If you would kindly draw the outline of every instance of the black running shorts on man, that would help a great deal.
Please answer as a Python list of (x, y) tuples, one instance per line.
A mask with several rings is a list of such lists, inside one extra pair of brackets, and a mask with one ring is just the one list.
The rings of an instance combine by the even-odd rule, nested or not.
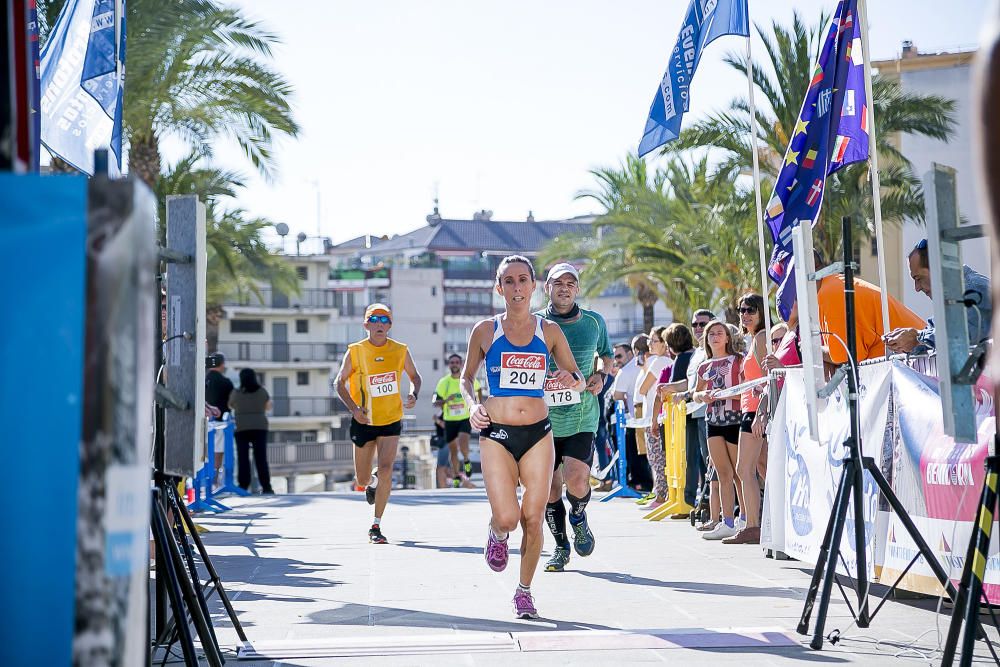
[(527, 425), (507, 425), (494, 423), (480, 431), (480, 437), (489, 439), (498, 443), (510, 452), (517, 463), (530, 449), (544, 438), (551, 430), (551, 424), (547, 418), (533, 424)]
[(397, 421), (392, 423), (380, 426), (375, 426), (367, 424), (361, 424), (352, 418), (349, 431), (350, 438), (356, 447), (363, 447), (369, 442), (373, 441), (380, 437), (399, 436), (401, 433), (401, 421)]
[(584, 462), (588, 467), (592, 466), (595, 449), (595, 433), (583, 432), (568, 436), (554, 438), (555, 455), (554, 468), (558, 469), (564, 457), (570, 457)]
[(471, 429), (470, 420), (467, 418), (465, 419), (450, 421), (445, 421), (445, 443), (450, 443), (456, 439), (460, 433), (471, 434)]

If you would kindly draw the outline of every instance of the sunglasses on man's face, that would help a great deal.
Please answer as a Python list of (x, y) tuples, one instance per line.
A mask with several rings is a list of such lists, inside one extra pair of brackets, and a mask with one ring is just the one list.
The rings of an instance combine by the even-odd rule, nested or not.
[(691, 326), (694, 328), (699, 329), (704, 328), (707, 324), (708, 323), (702, 322), (692, 322)]
[(372, 315), (367, 320), (369, 323), (373, 323), (391, 324), (392, 321), (390, 317), (385, 315)]

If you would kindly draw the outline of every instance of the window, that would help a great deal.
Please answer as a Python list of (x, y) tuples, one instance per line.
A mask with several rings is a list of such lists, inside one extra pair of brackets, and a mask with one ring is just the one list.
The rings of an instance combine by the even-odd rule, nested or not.
[(231, 320), (230, 329), (231, 333), (264, 333), (264, 324), (263, 320), (251, 320), (236, 319)]
[(301, 280), (308, 280), (308, 267), (304, 266), (300, 266), (296, 268), (297, 277)]
[(439, 360), (437, 359), (433, 359), (432, 364), (433, 370), (438, 372), (439, 368)]
[(308, 333), (309, 329), (309, 321), (306, 319), (296, 319), (296, 333)]
[(436, 322), (432, 322), (431, 326), (432, 330), (432, 334), (437, 334), (438, 332), (438, 323)]
[(309, 384), (309, 371), (298, 371), (296, 375), (297, 381), (297, 385), (302, 386)]

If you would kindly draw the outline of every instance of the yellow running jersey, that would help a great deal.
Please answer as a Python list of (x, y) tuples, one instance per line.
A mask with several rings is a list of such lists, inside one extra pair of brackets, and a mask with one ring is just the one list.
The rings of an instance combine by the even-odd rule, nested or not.
[(408, 349), (406, 345), (389, 338), (384, 346), (375, 346), (366, 339), (348, 346), (352, 370), (349, 380), (350, 394), (355, 403), (365, 410), (372, 426), (384, 426), (401, 420), (403, 416), (403, 403), (401, 393), (401, 381)]

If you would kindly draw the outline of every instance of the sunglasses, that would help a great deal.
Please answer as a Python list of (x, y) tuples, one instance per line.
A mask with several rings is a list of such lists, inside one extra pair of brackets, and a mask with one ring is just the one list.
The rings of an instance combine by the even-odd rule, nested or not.
[(376, 323), (391, 324), (392, 321), (390, 317), (386, 315), (373, 315), (368, 318), (367, 323)]
[(772, 338), (771, 341), (772, 345), (776, 347), (776, 346), (780, 345), (783, 339), (781, 338)]
[(699, 322), (692, 322), (691, 325), (694, 328), (703, 328), (707, 326), (707, 323)]
[(751, 314), (756, 312), (758, 311), (754, 308), (750, 307), (740, 307), (739, 309), (738, 307), (738, 312), (742, 314)]

